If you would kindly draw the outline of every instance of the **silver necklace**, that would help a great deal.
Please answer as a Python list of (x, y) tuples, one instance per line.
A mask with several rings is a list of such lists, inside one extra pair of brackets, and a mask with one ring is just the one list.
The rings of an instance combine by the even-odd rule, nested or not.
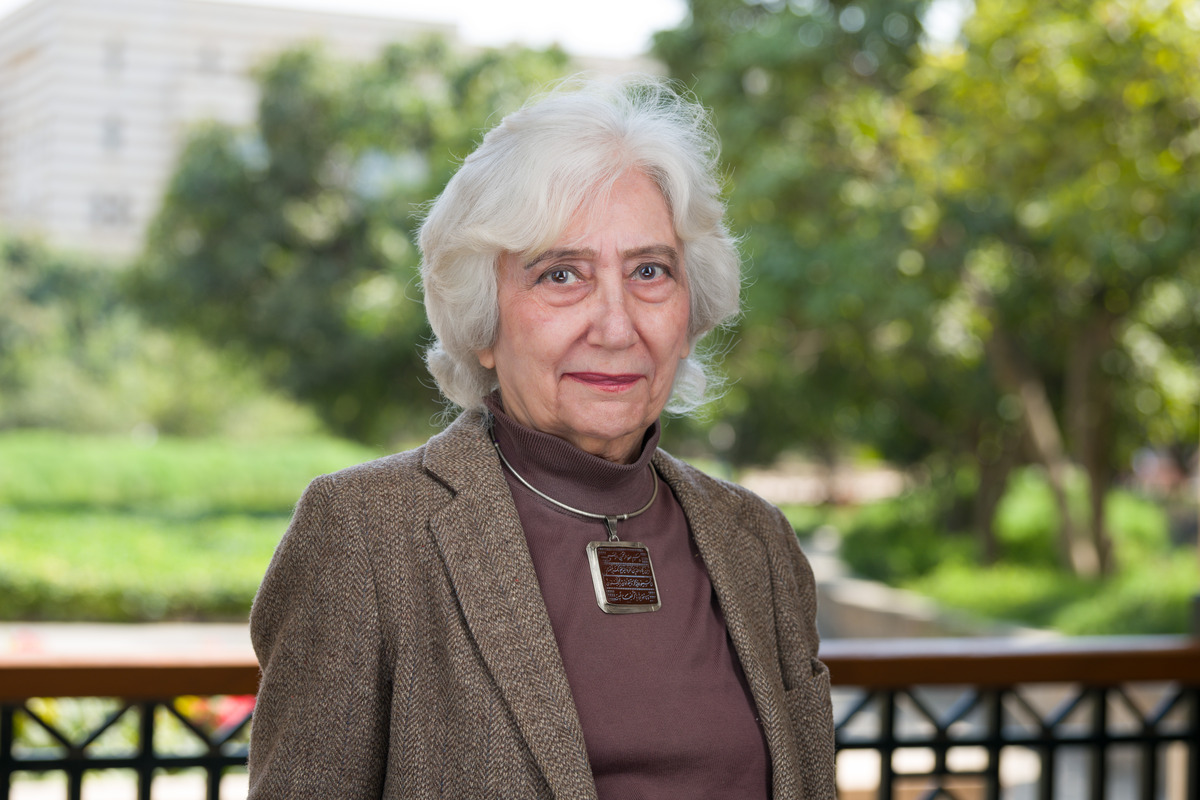
[(651, 473), (653, 490), (652, 496), (648, 502), (638, 510), (622, 514), (615, 514), (611, 515), (594, 513), (575, 508), (551, 497), (530, 484), (511, 464), (502, 453), (498, 442), (493, 438), (493, 444), (500, 459), (504, 465), (517, 479), (520, 483), (543, 499), (567, 511), (587, 518), (604, 520), (610, 541), (619, 541), (616, 531), (616, 522), (623, 521), (639, 516), (651, 508), (657, 498), (658, 490), (658, 476), (653, 464), (649, 464)]
[(493, 432), (492, 443), (501, 462), (521, 484), (541, 498), (569, 512), (587, 518), (604, 520), (608, 534), (608, 541), (589, 542), (586, 548), (596, 601), (601, 610), (610, 614), (621, 614), (656, 611), (662, 606), (648, 548), (639, 542), (625, 542), (618, 539), (615, 523), (639, 516), (650, 509), (657, 499), (659, 477), (654, 465), (650, 464), (653, 492), (649, 501), (638, 510), (622, 514), (599, 514), (575, 508), (551, 497), (530, 484), (505, 457)]

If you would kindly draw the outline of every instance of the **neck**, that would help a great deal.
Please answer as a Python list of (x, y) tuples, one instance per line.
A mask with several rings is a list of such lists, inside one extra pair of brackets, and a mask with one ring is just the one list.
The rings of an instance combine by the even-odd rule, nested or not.
[(521, 476), (540, 491), (575, 508), (598, 514), (624, 513), (639, 508), (649, 500), (653, 490), (648, 483), (649, 466), (657, 445), (658, 425), (651, 427), (635, 460), (628, 464), (612, 462), (577, 448), (565, 440), (524, 426), (507, 415), (497, 399), (488, 397), (487, 405), (492, 414), (494, 436), (504, 456)]

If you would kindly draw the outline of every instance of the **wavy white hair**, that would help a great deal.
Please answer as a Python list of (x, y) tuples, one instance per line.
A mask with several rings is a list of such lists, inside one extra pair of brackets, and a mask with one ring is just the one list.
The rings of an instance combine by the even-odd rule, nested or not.
[(736, 316), (739, 310), (740, 261), (735, 242), (726, 229), (717, 173), (719, 143), (704, 109), (656, 78), (637, 77), (614, 81), (570, 81), (504, 118), (471, 154), (430, 207), (420, 231), (421, 273), (426, 309), (435, 339), (426, 352), (426, 363), (446, 399), (466, 409), (481, 407), (483, 398), (498, 386), (496, 373), (481, 366), (475, 352), (493, 345), (498, 325), (497, 268), (501, 254), (514, 252), (530, 259), (550, 248), (566, 229), (573, 216), (630, 169), (642, 171), (658, 185), (671, 212), (676, 234), (681, 241), (690, 294), (689, 340), (693, 355), (679, 363), (667, 412), (688, 413), (704, 402), (711, 383), (702, 355), (696, 355), (696, 344), (705, 334)]

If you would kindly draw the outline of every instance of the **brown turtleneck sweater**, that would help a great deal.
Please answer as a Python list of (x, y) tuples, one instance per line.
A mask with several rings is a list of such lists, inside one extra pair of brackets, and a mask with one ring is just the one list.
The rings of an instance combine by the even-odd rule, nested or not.
[[(656, 503), (641, 516), (616, 524), (619, 539), (644, 543), (650, 552), (663, 608), (656, 612), (615, 615), (603, 613), (597, 605), (586, 554), (587, 543), (607, 539), (604, 521), (577, 516), (544, 501), (505, 469), (578, 711), (599, 798), (627, 800), (670, 798), (768, 798), (770, 761), (750, 694), (705, 569), (678, 501), (660, 478)], [(494, 434), (505, 457), (532, 486), (561, 502), (592, 513), (621, 514), (643, 507), (653, 494), (649, 463), (660, 435), (657, 422), (647, 433), (640, 458), (631, 465), (616, 464), (587, 453), (561, 439), (529, 429), (508, 417), (495, 397), (486, 400), (494, 418)]]

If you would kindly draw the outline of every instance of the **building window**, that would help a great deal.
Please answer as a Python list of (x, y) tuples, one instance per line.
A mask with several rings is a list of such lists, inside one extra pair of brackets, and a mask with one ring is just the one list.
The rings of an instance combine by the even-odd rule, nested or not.
[(116, 38), (112, 38), (105, 41), (103, 47), (103, 60), (104, 68), (111, 74), (116, 74), (121, 72), (125, 66), (126, 54), (124, 41)]
[(206, 74), (216, 74), (220, 72), (221, 64), (221, 53), (217, 46), (210, 44), (206, 44), (199, 49), (197, 55), (197, 68), (199, 72)]
[(90, 222), (94, 227), (115, 228), (127, 227), (132, 224), (132, 200), (128, 195), (117, 193), (94, 193), (90, 199)]
[(122, 119), (114, 113), (103, 118), (101, 126), (101, 140), (103, 148), (108, 151), (113, 152), (120, 150), (124, 144), (124, 124)]

